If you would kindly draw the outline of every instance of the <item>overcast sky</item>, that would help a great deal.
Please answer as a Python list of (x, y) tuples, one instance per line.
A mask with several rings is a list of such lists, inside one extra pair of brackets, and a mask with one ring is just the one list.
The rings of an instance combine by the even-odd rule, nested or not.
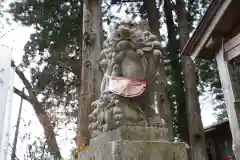
[[(10, 32), (0, 40), (0, 44), (3, 44), (13, 48), (13, 59), (18, 65), (21, 61), (23, 53), (23, 48), (25, 44), (28, 41), (30, 34), (35, 31), (31, 28), (21, 26), (16, 29)], [(27, 133), (31, 133), (32, 137), (38, 137), (43, 135), (43, 130), (36, 117), (31, 105), (25, 101), (23, 104), (22, 118), (19, 137), (24, 137), (23, 136)], [(72, 139), (75, 135), (67, 129), (59, 131), (60, 137), (57, 139), (59, 143), (63, 156), (67, 158), (70, 154), (70, 150), (74, 147), (74, 143)], [(205, 97), (201, 97), (201, 102), (200, 100), (202, 111), (202, 117), (204, 126), (210, 125), (215, 121), (215, 117), (212, 115), (213, 107), (211, 99)], [(19, 107), (20, 99), (17, 95), (14, 94), (13, 97), (12, 109), (11, 128), (10, 134), (11, 136), (10, 140), (10, 144), (12, 144), (14, 132), (14, 127), (17, 120), (17, 116)], [(20, 160), (24, 160), (24, 155), (26, 152), (27, 145), (33, 141), (31, 140), (22, 140), (19, 138), (18, 143), (17, 152), (17, 156)], [(14, 81), (14, 86), (20, 89), (23, 87), (20, 79), (16, 75)], [(14, 23), (9, 27), (5, 28), (1, 30), (0, 36), (4, 34), (4, 33), (12, 28), (15, 28), (18, 24)], [(26, 125), (30, 121), (31, 121), (30, 126)], [(29, 74), (25, 73), (28, 77), (29, 79)], [(209, 94), (205, 95), (209, 97)]]

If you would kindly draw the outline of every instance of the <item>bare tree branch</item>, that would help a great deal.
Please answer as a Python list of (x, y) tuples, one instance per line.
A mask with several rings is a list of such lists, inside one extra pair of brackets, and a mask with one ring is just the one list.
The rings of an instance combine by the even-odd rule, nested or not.
[[(11, 144), (9, 144), (9, 146), (11, 149), (12, 150), (9, 149), (9, 152), (12, 152), (8, 154), (12, 155), (13, 153), (12, 148), (13, 150), (13, 148)], [(17, 160), (21, 160), (15, 155), (14, 154), (14, 159)]]
[(22, 23), (18, 24), (15, 28), (13, 28), (10, 30), (9, 30), (6, 32), (1, 36), (0, 35), (0, 39), (1, 39), (9, 33), (14, 30), (18, 28), (21, 24)]
[(44, 145), (42, 151), (41, 159), (43, 160), (44, 155), (45, 153), (45, 149), (47, 141), (47, 139), (44, 143)]
[(30, 102), (30, 97), (26, 95), (23, 91), (21, 91), (15, 87), (14, 88), (14, 93), (16, 94), (25, 100), (29, 102)]
[(29, 94), (32, 94), (32, 86), (25, 76), (23, 72), (19, 70), (19, 69), (15, 64), (13, 60), (12, 60), (11, 64), (13, 68), (14, 68), (16, 73), (22, 81), (27, 90), (28, 90)]

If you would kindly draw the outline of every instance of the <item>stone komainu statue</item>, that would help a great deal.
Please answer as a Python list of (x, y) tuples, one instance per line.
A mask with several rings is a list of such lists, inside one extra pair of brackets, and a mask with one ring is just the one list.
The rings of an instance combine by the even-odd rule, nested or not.
[(113, 130), (123, 125), (142, 126), (164, 125), (164, 121), (157, 115), (154, 107), (154, 87), (156, 87), (158, 70), (159, 64), (162, 59), (162, 55), (160, 49), (160, 42), (158, 41), (156, 36), (149, 32), (149, 29), (146, 21), (141, 21), (138, 23), (122, 22), (115, 27), (114, 33), (104, 43), (103, 49), (101, 53), (99, 62), (102, 70), (105, 73), (101, 83), (101, 93), (100, 98), (92, 103), (93, 112), (89, 116), (90, 123), (89, 127), (92, 132), (92, 136), (95, 136), (102, 132)]

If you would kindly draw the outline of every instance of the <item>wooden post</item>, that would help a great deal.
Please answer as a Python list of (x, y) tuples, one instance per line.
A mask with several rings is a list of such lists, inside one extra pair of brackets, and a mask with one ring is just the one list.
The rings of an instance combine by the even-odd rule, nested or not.
[(78, 148), (89, 144), (89, 136), (90, 134), (88, 128), (89, 121), (88, 116), (91, 111), (90, 108), (91, 102), (97, 99), (99, 95), (100, 89), (101, 77), (101, 73), (99, 69), (99, 66), (97, 62), (99, 58), (101, 49), (101, 36), (102, 32), (101, 17), (102, 19), (100, 0), (83, 0), (83, 34), (82, 57), (82, 63), (81, 92), (80, 99), (81, 105), (79, 105), (78, 119), (78, 123), (77, 146)]
[[(179, 115), (182, 116), (186, 115), (188, 117), (186, 118), (181, 117), (179, 123), (184, 123), (184, 122), (185, 118), (187, 120), (185, 123), (189, 124), (188, 125), (180, 124), (182, 127), (182, 129), (187, 129), (186, 126), (188, 127), (189, 134), (185, 134), (190, 136), (189, 137), (190, 153), (188, 153), (189, 157), (188, 159), (195, 160), (208, 160), (207, 153), (205, 139), (203, 126), (201, 116), (200, 104), (199, 103), (197, 89), (197, 82), (195, 70), (195, 66), (191, 58), (187, 56), (183, 55), (181, 57), (182, 62), (182, 66), (184, 81), (185, 94), (186, 104), (185, 108), (179, 109), (178, 112), (186, 111), (185, 112), (187, 113), (183, 113)], [(181, 49), (183, 49), (189, 38), (189, 32), (187, 18), (186, 5), (184, 0), (177, 0), (176, 3), (176, 8), (178, 20), (180, 39), (180, 43)]]
[[(18, 115), (16, 126), (15, 134), (14, 136), (13, 147), (12, 151), (11, 160), (17, 159), (16, 158), (16, 150), (18, 137), (20, 124), (21, 117), (22, 107), (23, 102), (23, 98), (21, 97), (19, 110)], [(24, 94), (24, 87), (22, 91)]]
[(240, 84), (233, 83), (233, 75), (231, 72), (232, 66), (226, 58), (227, 58), (226, 53), (224, 48), (228, 48), (228, 45), (223, 45), (223, 46), (220, 50), (216, 56), (217, 63), (221, 82), (223, 90), (226, 106), (228, 114), (229, 122), (233, 140), (233, 150), (235, 154), (236, 160), (240, 160), (240, 132), (238, 116), (240, 115), (240, 110), (238, 109), (240, 105), (238, 100), (236, 97), (236, 91), (234, 94), (234, 88), (238, 87), (235, 85), (240, 85)]

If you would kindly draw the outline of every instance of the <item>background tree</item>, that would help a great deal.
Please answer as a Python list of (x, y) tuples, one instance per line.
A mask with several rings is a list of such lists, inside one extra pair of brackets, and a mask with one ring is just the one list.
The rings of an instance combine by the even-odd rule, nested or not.
[[(32, 34), (29, 41), (25, 44), (24, 51), (25, 51), (21, 66), (16, 66), (13, 62), (13, 65), (18, 75), (27, 89), (28, 95), (24, 94), (16, 88), (15, 88), (14, 92), (31, 103), (44, 129), (45, 136), (47, 137), (47, 142), (52, 154), (60, 155), (55, 135), (53, 118), (48, 115), (53, 111), (56, 111), (59, 116), (63, 113), (67, 116), (75, 114), (77, 109), (77, 89), (80, 88), (81, 67), (80, 63), (81, 55), (81, 41), (82, 23), (80, 18), (82, 17), (82, 9), (80, 1), (70, 1), (66, 2), (60, 1), (44, 1), (26, 0), (19, 2), (15, 2), (11, 4), (10, 12), (14, 17), (14, 21), (20, 21), (23, 25), (35, 27), (35, 33)], [(22, 72), (27, 69), (30, 70), (31, 80), (28, 80)], [(57, 117), (54, 121), (56, 120), (60, 121), (61, 118)], [(66, 118), (64, 123), (67, 123)]]
[[(15, 92), (29, 100), (32, 104), (36, 113), (42, 113), (46, 112), (48, 122), (42, 122), (43, 126), (53, 126), (52, 118), (47, 114), (53, 111), (59, 114), (62, 112), (68, 117), (73, 115), (73, 118), (67, 118), (76, 121), (76, 117), (77, 109), (81, 102), (80, 98), (81, 94), (82, 56), (81, 52), (82, 46), (82, 1), (70, 0), (63, 1), (53, 0), (46, 0), (42, 1), (32, 0), (26, 0), (19, 2), (12, 3), (10, 12), (16, 20), (27, 26), (32, 26), (36, 29), (24, 49), (23, 63), (19, 66), (15, 66), (18, 70), (19, 76), (25, 84), (28, 88), (28, 95), (24, 95), (15, 88)], [(141, 17), (149, 20), (151, 29), (159, 38), (163, 44), (162, 48), (168, 85), (168, 92), (171, 103), (175, 135), (184, 141), (189, 142), (189, 134), (186, 116), (187, 112), (186, 107), (184, 84), (184, 80), (182, 76), (180, 57), (180, 51), (183, 46), (181, 42), (180, 28), (181, 26), (177, 18), (177, 4), (172, 1), (158, 0), (156, 2), (141, 0), (137, 1), (127, 0), (105, 0), (102, 2), (103, 12), (103, 25), (107, 27), (111, 24), (120, 20), (113, 12), (114, 7), (117, 13), (123, 11), (134, 19)], [(206, 88), (212, 91), (216, 95), (216, 99), (222, 97), (219, 80), (214, 61), (197, 60), (196, 67), (198, 86), (198, 95), (204, 94)], [(206, 0), (187, 0), (186, 3), (187, 14), (188, 36), (192, 32), (206, 8), (209, 2)], [(55, 137), (53, 127), (45, 128), (45, 136)], [(21, 76), (25, 70), (31, 71), (31, 81)], [(166, 86), (161, 88), (166, 92)], [(57, 116), (57, 121), (63, 116)], [(168, 32), (163, 32), (166, 28)], [(45, 112), (39, 112), (39, 109)], [(161, 99), (161, 95), (157, 99)]]
[(49, 155), (47, 151), (46, 152), (47, 146), (46, 141), (42, 140), (44, 139), (38, 138), (33, 142), (34, 143), (28, 145), (28, 148), (26, 156), (25, 154), (26, 159), (33, 160), (47, 160), (48, 157), (49, 159)]
[(20, 26), (20, 24), (17, 24), (17, 25), (13, 27), (11, 26), (12, 24), (10, 18), (11, 20), (11, 15), (9, 14), (8, 13), (6, 9), (7, 7), (6, 2), (2, 1), (0, 3), (0, 40), (10, 32), (16, 29), (16, 28)]
[(220, 122), (224, 120), (228, 119), (228, 116), (226, 108), (226, 104), (225, 103), (221, 103), (223, 104), (217, 105), (214, 109), (215, 113), (213, 114), (216, 116), (217, 120), (217, 122)]
[[(207, 155), (203, 125), (201, 119), (201, 115), (200, 106), (198, 98), (197, 84), (195, 70), (195, 65), (191, 58), (187, 56), (181, 55), (182, 68), (184, 80), (185, 98), (186, 103), (185, 110), (188, 123), (189, 139), (190, 141), (191, 159), (197, 160), (198, 158), (199, 160), (203, 159), (207, 160), (208, 159)], [(185, 8), (186, 4), (184, 0), (177, 0), (176, 3), (176, 10), (178, 26), (179, 30), (180, 42), (181, 51), (183, 49), (187, 42), (189, 38), (189, 33), (190, 35), (187, 15), (187, 12)], [(180, 125), (180, 127), (183, 122), (181, 123), (179, 120)], [(183, 118), (179, 116), (181, 120)], [(179, 109), (180, 110), (183, 108)]]

